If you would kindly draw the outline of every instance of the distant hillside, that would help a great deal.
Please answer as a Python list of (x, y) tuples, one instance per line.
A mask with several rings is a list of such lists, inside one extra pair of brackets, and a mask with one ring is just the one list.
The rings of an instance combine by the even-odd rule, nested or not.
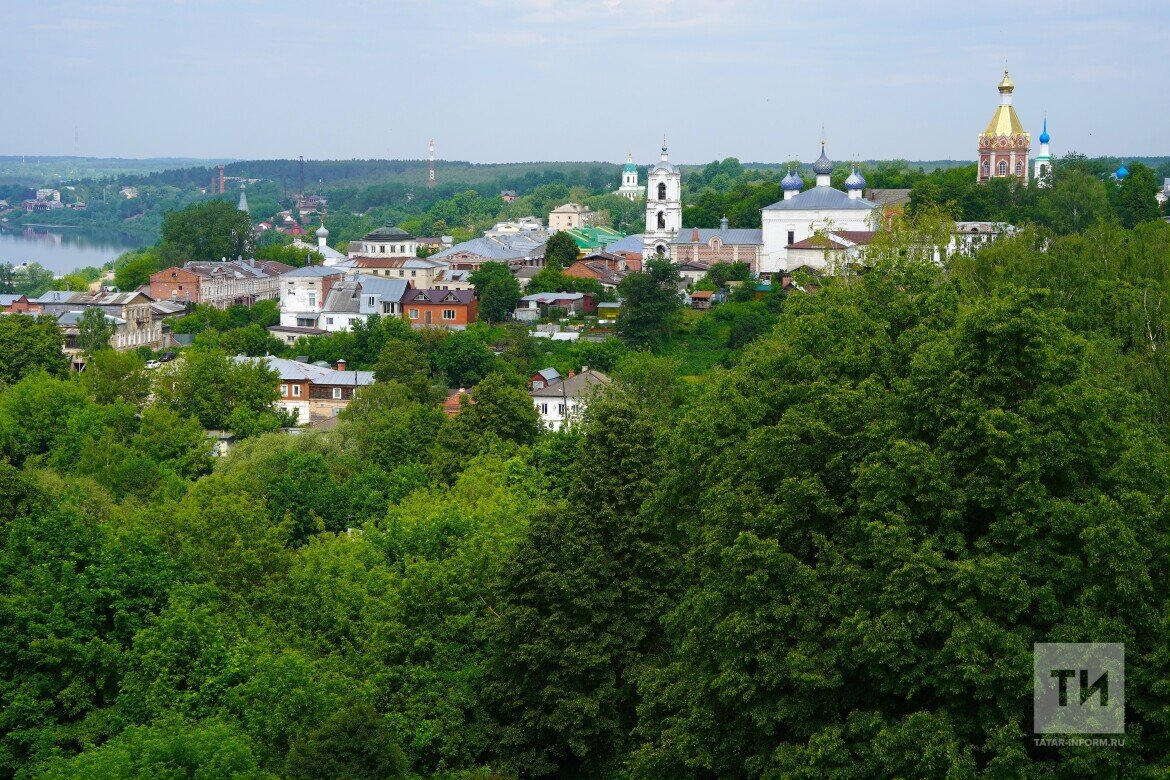
[(100, 158), (65, 156), (0, 156), (0, 184), (13, 184), (33, 187), (66, 181), (89, 179), (105, 179), (122, 176), (141, 175), (164, 170), (204, 165), (217, 165), (231, 160), (210, 160), (194, 158), (151, 158), (143, 159), (121, 158)]

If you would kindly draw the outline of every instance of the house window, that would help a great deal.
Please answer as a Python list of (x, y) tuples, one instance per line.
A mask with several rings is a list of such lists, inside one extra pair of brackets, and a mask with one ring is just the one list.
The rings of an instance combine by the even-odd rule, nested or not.
[(279, 386), (279, 392), (282, 397), (287, 396), (288, 392), (286, 383)]
[(533, 389), (535, 390), (544, 389), (545, 385), (544, 381), (540, 380), (533, 381)]
[(456, 310), (450, 309), (443, 309), (443, 320), (456, 320)]
[(790, 245), (795, 243), (795, 233), (792, 229), (787, 232), (787, 244)]
[(418, 319), (419, 315), (419, 310), (413, 308), (409, 310), (409, 319)]
[(562, 416), (562, 418), (565, 414), (565, 404), (558, 404), (558, 415)]
[(375, 297), (373, 296), (368, 296), (367, 301), (368, 299), (368, 304), (367, 304), (369, 308), (373, 308), (375, 304)]
[(332, 390), (332, 396), (334, 400), (342, 400), (342, 389), (339, 387), (334, 387)]
[(325, 322), (329, 325), (333, 325), (333, 318), (331, 317), (327, 317)]
[(301, 389), (300, 385), (292, 385), (292, 397), (301, 397)]
[(315, 294), (311, 293), (308, 296), (308, 306), (312, 308), (316, 306), (316, 298)]
[(547, 416), (548, 412), (548, 403), (540, 403), (540, 412), (542, 416)]
[(412, 270), (411, 273), (412, 278), (415, 277), (416, 277), (417, 273), (415, 270)]

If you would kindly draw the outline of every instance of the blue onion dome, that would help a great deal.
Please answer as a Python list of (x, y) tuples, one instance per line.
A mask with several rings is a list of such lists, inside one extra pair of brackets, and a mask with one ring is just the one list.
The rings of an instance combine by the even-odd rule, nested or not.
[(1050, 142), (1050, 137), (1047, 131), (1046, 124), (1046, 119), (1045, 117), (1043, 124), (1042, 132), (1039, 137), (1039, 142), (1042, 144), (1046, 144)]
[(845, 186), (846, 190), (863, 190), (866, 186), (866, 181), (860, 174), (856, 165), (854, 165), (852, 172), (847, 178), (845, 182)]
[(1122, 179), (1128, 176), (1128, 170), (1123, 163), (1122, 166), (1117, 170), (1115, 175), (1117, 179)]
[(802, 189), (804, 183), (802, 178), (789, 168), (787, 175), (782, 179), (781, 186), (782, 190), (787, 191), (798, 191)]
[(830, 175), (833, 170), (833, 163), (826, 155), (823, 142), (820, 156), (812, 165), (813, 172), (818, 175)]

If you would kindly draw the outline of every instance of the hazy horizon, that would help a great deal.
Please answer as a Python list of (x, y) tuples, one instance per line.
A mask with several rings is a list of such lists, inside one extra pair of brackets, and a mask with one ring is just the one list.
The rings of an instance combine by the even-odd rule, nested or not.
[(996, 88), (1006, 61), (1016, 84), (1015, 106), (1034, 143), (1047, 114), (1054, 156), (1075, 150), (1091, 156), (1158, 156), (1166, 151), (1170, 109), (1158, 80), (1170, 31), (1170, 6), (1157, 0), (1140, 0), (1120, 9), (1080, 0), (1038, 0), (1025, 6), (989, 0), (972, 16), (968, 4), (911, 0), (897, 5), (857, 7), (840, 0), (813, 5), (746, 0), (712, 3), (699, 0), (476, 0), (372, 4), (357, 2), (150, 3), (139, 0), (49, 0), (0, 8), (10, 60), (18, 63), (7, 119), (0, 128), (0, 152), (7, 155), (219, 159), (423, 159), (429, 137), (436, 138), (438, 159), (479, 163), (623, 161), (628, 151), (640, 165), (655, 159), (665, 131), (673, 160), (691, 165), (732, 156), (751, 163), (816, 158), (822, 124), (833, 159), (974, 160), (975, 140), (999, 102)]

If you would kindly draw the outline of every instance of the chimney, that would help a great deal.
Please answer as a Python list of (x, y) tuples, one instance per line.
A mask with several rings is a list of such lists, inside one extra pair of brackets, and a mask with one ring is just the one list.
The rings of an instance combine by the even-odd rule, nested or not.
[(692, 243), (699, 243), (700, 239), (699, 229), (696, 227), (692, 229), (691, 239)]
[(582, 366), (581, 371), (581, 373), (585, 373), (589, 371), (589, 367), (587, 366)]
[(336, 368), (339, 371), (346, 371), (346, 362), (344, 358), (337, 359)]
[(720, 221), (721, 231), (726, 232), (728, 229), (729, 221), (725, 214)]

